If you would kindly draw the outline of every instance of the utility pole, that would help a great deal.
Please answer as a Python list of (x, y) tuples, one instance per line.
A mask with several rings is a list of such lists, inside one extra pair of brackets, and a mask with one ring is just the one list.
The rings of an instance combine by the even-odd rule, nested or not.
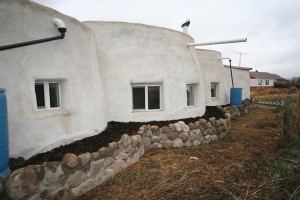
[(247, 53), (240, 52), (236, 52), (234, 53), (239, 54), (239, 67), (241, 67), (241, 58), (242, 54), (249, 54)]

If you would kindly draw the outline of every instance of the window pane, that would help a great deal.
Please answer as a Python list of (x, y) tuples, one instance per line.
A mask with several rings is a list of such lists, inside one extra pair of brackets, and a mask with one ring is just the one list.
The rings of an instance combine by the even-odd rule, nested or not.
[(148, 109), (160, 109), (160, 87), (158, 86), (149, 86), (148, 89)]
[(45, 107), (45, 101), (44, 88), (44, 84), (42, 83), (36, 83), (35, 86), (36, 99), (37, 103), (37, 107), (40, 109), (46, 108)]
[(211, 97), (216, 97), (216, 94), (217, 84), (211, 84)]
[(133, 96), (133, 109), (145, 109), (145, 87), (135, 87), (137, 88), (132, 88)]
[(50, 108), (56, 107), (60, 107), (60, 102), (59, 98), (60, 100), (59, 93), (59, 84), (57, 83), (49, 83), (49, 87), (50, 103)]
[(187, 105), (190, 106), (194, 105), (194, 85), (187, 85)]

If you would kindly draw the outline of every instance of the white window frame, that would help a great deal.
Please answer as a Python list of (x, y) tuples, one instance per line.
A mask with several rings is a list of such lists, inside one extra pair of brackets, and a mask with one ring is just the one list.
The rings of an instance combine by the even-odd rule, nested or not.
[[(50, 110), (61, 109), (61, 82), (57, 81), (47, 81), (37, 80), (39, 81), (35, 81), (35, 85), (39, 84), (43, 84), (44, 86), (44, 94), (45, 104), (45, 108), (39, 108), (37, 104), (37, 99), (36, 102), (36, 106), (38, 110)], [(57, 83), (58, 85), (59, 101), (59, 107), (51, 107), (50, 104), (50, 95), (49, 84), (52, 83)], [(35, 92), (35, 100), (36, 98), (36, 90)]]
[(259, 79), (258, 80), (258, 85), (262, 85), (262, 83), (263, 81)]
[[(210, 86), (211, 84), (210, 90), (210, 94), (211, 98), (217, 98), (218, 96), (218, 91), (219, 83), (217, 82), (211, 82)], [(212, 96), (211, 92), (212, 88), (212, 85), (215, 85), (215, 96)]]
[(188, 84), (187, 83), (186, 88), (188, 91), (188, 87), (192, 87), (193, 99), (193, 104), (192, 105), (188, 105), (188, 95), (187, 98), (187, 106), (190, 107), (196, 106), (195, 97), (195, 93), (197, 84)]
[[(133, 112), (140, 112), (145, 111), (149, 112), (154, 111), (161, 111), (162, 109), (162, 89), (161, 84), (133, 84), (131, 85), (132, 99), (132, 108)], [(149, 109), (148, 106), (148, 87), (152, 87), (153, 86), (159, 87), (159, 94), (160, 108), (158, 109)], [(145, 109), (134, 109), (133, 100), (133, 88), (142, 88), (144, 87), (145, 89)]]
[(265, 85), (269, 85), (269, 80), (265, 80)]

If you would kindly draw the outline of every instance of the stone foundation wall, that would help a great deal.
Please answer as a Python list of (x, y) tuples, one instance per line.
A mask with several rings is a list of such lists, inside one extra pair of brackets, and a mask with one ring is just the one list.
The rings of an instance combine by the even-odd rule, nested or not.
[(8, 175), (0, 186), (0, 191), (5, 189), (8, 196), (13, 200), (24, 199), (36, 200), (39, 199), (72, 199), (83, 194), (101, 184), (131, 164), (138, 162), (139, 158), (146, 152), (154, 148), (178, 148), (188, 146), (210, 143), (226, 136), (230, 129), (230, 114), (226, 113), (227, 119), (220, 119), (210, 118), (208, 121), (204, 119), (200, 119), (194, 123), (186, 124), (182, 121), (162, 127), (146, 125), (140, 127), (136, 135), (130, 136), (124, 133), (119, 141), (110, 143), (108, 147), (103, 147), (96, 152), (90, 153), (88, 152), (77, 156), (71, 153), (65, 154), (61, 162), (46, 162), (40, 165), (31, 165), (17, 170)]

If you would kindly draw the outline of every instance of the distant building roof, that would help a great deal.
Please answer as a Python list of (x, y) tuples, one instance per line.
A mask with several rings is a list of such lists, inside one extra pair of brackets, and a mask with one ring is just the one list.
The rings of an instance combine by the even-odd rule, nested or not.
[(253, 79), (257, 78), (262, 79), (266, 79), (281, 80), (287, 80), (283, 78), (276, 74), (271, 74), (267, 72), (249, 72), (250, 78)]

